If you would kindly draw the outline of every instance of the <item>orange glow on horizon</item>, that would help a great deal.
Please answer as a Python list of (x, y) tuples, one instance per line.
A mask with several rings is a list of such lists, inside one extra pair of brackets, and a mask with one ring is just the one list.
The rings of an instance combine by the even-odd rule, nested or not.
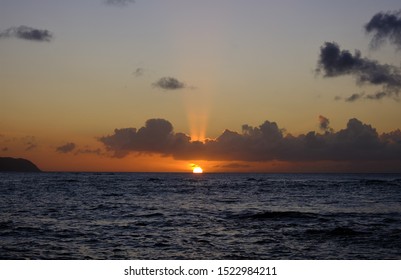
[(190, 164), (191, 169), (192, 167), (192, 172), (197, 174), (202, 173), (203, 173), (203, 169), (197, 164)]
[(200, 167), (198, 166), (193, 168), (193, 173), (199, 173), (197, 174), (202, 173), (203, 173), (203, 169)]

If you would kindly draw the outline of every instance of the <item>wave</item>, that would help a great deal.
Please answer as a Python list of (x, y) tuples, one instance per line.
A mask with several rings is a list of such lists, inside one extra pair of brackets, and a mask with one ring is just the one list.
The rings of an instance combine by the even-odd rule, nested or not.
[(162, 213), (158, 212), (154, 213), (144, 214), (137, 215), (137, 217), (144, 218), (158, 217), (162, 217), (166, 216)]
[(13, 221), (9, 220), (5, 221), (1, 221), (0, 224), (0, 230), (5, 230), (12, 229), (14, 228), (14, 224)]
[(401, 179), (363, 179), (359, 180), (359, 182), (361, 185), (370, 186), (400, 186), (401, 184)]
[(291, 211), (263, 211), (265, 212), (251, 213), (241, 214), (236, 217), (236, 218), (243, 219), (262, 220), (269, 219), (284, 219), (288, 218), (295, 219), (314, 219), (319, 217), (319, 215), (317, 214), (305, 212)]
[(346, 237), (357, 236), (362, 235), (367, 233), (359, 231), (358, 231), (349, 227), (334, 227), (336, 228), (328, 229), (311, 229), (306, 231), (306, 234), (313, 235), (325, 236), (330, 237)]

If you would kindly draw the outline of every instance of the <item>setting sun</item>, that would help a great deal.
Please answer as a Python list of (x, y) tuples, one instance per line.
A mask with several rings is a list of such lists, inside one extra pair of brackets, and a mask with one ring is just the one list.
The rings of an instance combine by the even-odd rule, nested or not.
[(203, 169), (201, 167), (197, 166), (193, 168), (193, 173), (203, 173)]

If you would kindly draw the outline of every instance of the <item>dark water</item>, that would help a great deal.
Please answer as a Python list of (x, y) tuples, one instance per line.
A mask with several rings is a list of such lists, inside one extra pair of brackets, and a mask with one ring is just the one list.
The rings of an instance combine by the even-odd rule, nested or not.
[(340, 175), (226, 174), (196, 174), (64, 173), (20, 174), (2, 173), (0, 177), (0, 259), (7, 259), (401, 259), (401, 175)]

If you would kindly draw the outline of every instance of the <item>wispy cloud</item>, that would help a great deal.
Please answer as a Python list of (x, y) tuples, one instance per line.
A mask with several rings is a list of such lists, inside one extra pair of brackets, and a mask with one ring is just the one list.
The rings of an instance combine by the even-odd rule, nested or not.
[(163, 119), (151, 119), (146, 122), (145, 126), (138, 129), (134, 128), (128, 128), (116, 129), (113, 134), (99, 138), (109, 152), (113, 153), (115, 157), (123, 157), (131, 153), (155, 153), (173, 157), (177, 159), (190, 160), (224, 160), (248, 162), (257, 161), (270, 161), (275, 160), (292, 162), (323, 161), (359, 161), (364, 160), (379, 161), (390, 160), (401, 161), (401, 134), (399, 130), (385, 134), (379, 135), (373, 127), (356, 119), (350, 119), (344, 129), (335, 132), (330, 128), (328, 118), (319, 118), (319, 125), (326, 130), (323, 135), (313, 131), (296, 136), (284, 132), (275, 122), (266, 121), (258, 127), (254, 127), (247, 125), (242, 126), (242, 133), (226, 130), (216, 139), (209, 139), (204, 142), (192, 141), (190, 137), (183, 133), (175, 133), (171, 123)]
[(50, 31), (38, 29), (22, 25), (17, 27), (12, 27), (2, 31), (0, 31), (0, 39), (3, 38), (16, 38), (33, 41), (44, 42), (49, 42), (53, 39), (53, 35)]
[(133, 73), (133, 75), (137, 76), (135, 77), (140, 77), (144, 75), (145, 71), (145, 69), (141, 67), (138, 67)]
[(25, 151), (31, 151), (37, 148), (38, 146), (36, 139), (34, 136), (26, 136), (21, 138), (22, 141), (25, 146)]
[(318, 73), (323, 73), (324, 77), (335, 77), (349, 75), (355, 77), (357, 84), (360, 85), (366, 84), (378, 86), (382, 86), (382, 90), (374, 94), (368, 95), (354, 95), (347, 99), (350, 101), (354, 101), (363, 97), (364, 98), (374, 100), (379, 100), (383, 98), (388, 97), (397, 99), (401, 88), (401, 76), (399, 68), (388, 64), (381, 64), (377, 61), (362, 57), (360, 51), (356, 50), (353, 55), (349, 50), (341, 50), (338, 44), (334, 42), (325, 42), (323, 46), (320, 48), (320, 52), (317, 69)]
[(77, 150), (75, 154), (75, 155), (84, 154), (89, 154), (101, 156), (105, 155), (105, 154), (100, 148), (94, 149), (92, 149), (88, 147), (85, 147), (87, 148)]
[[(349, 96), (344, 99), (347, 102), (353, 102), (359, 100), (365, 96), (365, 93), (355, 93)], [(340, 97), (339, 101), (341, 99)]]
[(401, 49), (401, 9), (400, 11), (396, 11), (382, 12), (375, 14), (371, 19), (364, 27), (366, 32), (373, 35), (371, 42), (371, 48), (377, 48), (381, 45), (387, 40), (391, 43), (395, 45), (399, 49)]
[(186, 84), (182, 82), (181, 83), (178, 79), (171, 77), (163, 77), (161, 78), (152, 84), (154, 87), (159, 88), (165, 90), (178, 90), (182, 89), (187, 88)]
[(56, 151), (62, 153), (67, 153), (71, 152), (76, 148), (76, 144), (71, 142), (69, 143), (67, 143), (56, 148)]

